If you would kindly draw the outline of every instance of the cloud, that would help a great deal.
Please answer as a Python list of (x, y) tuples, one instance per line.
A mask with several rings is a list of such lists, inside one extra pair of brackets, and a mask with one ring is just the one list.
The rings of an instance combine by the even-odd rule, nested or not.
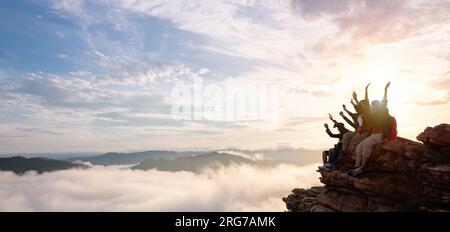
[(433, 100), (429, 101), (416, 101), (417, 106), (418, 105), (425, 106), (429, 106), (444, 105), (449, 103), (450, 101), (450, 94), (448, 94), (448, 96), (442, 99)]
[(60, 54), (57, 56), (61, 59), (65, 59), (69, 57), (65, 54)]
[(232, 166), (215, 170), (206, 170), (199, 174), (186, 172), (136, 171), (111, 167), (96, 167), (86, 170), (68, 170), (42, 174), (28, 173), (21, 177), (9, 172), (0, 172), (0, 211), (284, 211), (285, 207), (281, 199), (295, 187), (309, 187), (318, 184), (318, 174), (314, 171), (317, 165), (311, 165), (303, 167), (281, 165), (275, 168), (267, 169), (260, 169), (248, 166)]
[(107, 113), (101, 113), (96, 115), (97, 119), (93, 123), (97, 125), (110, 126), (135, 126), (139, 127), (144, 126), (163, 126), (180, 127), (185, 123), (183, 121), (179, 121), (172, 119), (165, 119), (146, 116), (135, 116), (130, 113), (112, 112)]
[(94, 76), (85, 76), (81, 77), (73, 76), (58, 76), (41, 73), (30, 73), (19, 81), (15, 83), (3, 88), (3, 94), (10, 98), (23, 101), (27, 103), (39, 104), (43, 106), (73, 109), (82, 109), (96, 111), (111, 108), (118, 108), (127, 109), (131, 111), (140, 111), (166, 113), (170, 113), (170, 106), (162, 95), (155, 93), (149, 93), (127, 90), (125, 86), (118, 90), (102, 87), (102, 82), (98, 83), (98, 79)]
[(430, 82), (429, 85), (432, 88), (438, 89), (449, 90), (450, 88), (450, 71), (446, 73), (443, 79), (435, 80)]
[[(429, 100), (415, 101), (416, 104), (422, 106), (432, 106), (445, 105), (449, 103), (450, 103), (450, 90), (449, 92), (450, 86), (450, 79), (447, 79), (443, 78), (445, 79), (440, 79), (429, 82), (428, 85), (431, 89), (436, 90), (433, 92), (437, 93), (442, 92), (441, 97), (437, 98), (438, 97), (433, 97), (432, 100)], [(450, 73), (446, 73), (447, 76)]]
[(432, 100), (434, 101), (420, 102), (416, 102), (418, 105), (427, 106), (445, 105), (446, 104), (450, 101), (448, 100)]
[[(5, 143), (12, 147), (44, 150), (75, 148), (85, 150), (100, 145), (105, 149), (144, 148), (148, 146), (180, 146), (159, 131), (166, 129), (170, 135), (177, 133), (164, 116), (169, 112), (170, 89), (174, 84), (201, 76), (209, 83), (219, 84), (230, 77), (253, 84), (265, 83), (279, 85), (282, 93), (280, 107), (281, 121), (304, 113), (298, 111), (307, 111), (311, 115), (325, 115), (328, 110), (347, 102), (352, 90), (358, 90), (369, 81), (389, 79), (407, 91), (392, 99), (410, 99), (408, 103), (415, 102), (407, 93), (414, 93), (421, 105), (436, 105), (445, 103), (444, 95), (435, 91), (429, 96), (427, 83), (448, 71), (448, 42), (449, 0), (426, 1), (318, 0), (271, 1), (185, 0), (161, 1), (128, 0), (112, 1), (52, 0), (51, 9), (40, 7), (32, 12), (33, 28), (40, 28), (41, 36), (30, 37), (27, 44), (33, 47), (32, 56), (24, 55), (31, 52), (23, 45), (23, 52), (14, 52), (4, 49), (11, 59), (0, 59), (0, 118), (2, 123), (21, 128), (34, 128), (38, 122), (42, 128), (59, 128), (67, 138), (55, 144), (55, 136), (39, 135), (38, 146), (23, 146), (31, 139), (12, 139)], [(178, 137), (176, 142), (189, 146), (227, 146), (231, 144), (246, 147), (257, 142), (265, 146), (270, 143), (289, 142), (297, 146), (320, 147), (326, 142), (326, 137), (312, 139), (311, 134), (323, 133), (311, 124), (305, 126), (302, 131), (286, 128), (275, 130), (293, 133), (263, 133), (251, 130), (249, 123), (226, 123), (211, 121), (185, 122), (181, 130), (190, 130), (197, 136), (194, 142), (188, 133), (184, 138)], [(409, 115), (416, 115), (415, 121), (430, 121), (419, 110), (391, 107), (400, 123), (413, 119)], [(110, 112), (125, 113), (127, 118), (117, 119), (101, 117)], [(445, 120), (447, 111), (432, 112), (439, 121)], [(412, 138), (424, 128), (416, 123), (415, 132), (411, 131), (408, 138)], [(162, 136), (145, 135), (153, 139), (138, 139), (137, 134), (155, 134), (152, 129)], [(59, 62), (55, 64), (39, 59), (48, 55)], [(15, 17), (19, 23), (27, 12), (21, 12)], [(6, 29), (7, 36), (15, 36), (18, 31)], [(43, 18), (52, 20), (35, 20), (35, 13), (41, 13)], [(59, 45), (49, 53), (45, 48), (53, 44)], [(434, 87), (446, 92), (445, 83)], [(206, 133), (201, 142), (200, 136), (206, 129), (215, 131)], [(20, 74), (33, 72), (38, 76), (32, 77)], [(67, 54), (66, 59), (57, 59), (58, 54)], [(208, 136), (220, 130), (223, 136)], [(156, 122), (166, 127), (152, 128)], [(13, 60), (23, 60), (18, 67)], [(396, 106), (408, 105), (400, 100)], [(411, 72), (407, 73), (396, 72), (406, 69)], [(71, 74), (63, 73), (73, 69)], [(45, 70), (45, 75), (37, 70)]]
[(59, 10), (63, 10), (76, 14), (80, 16), (82, 15), (83, 9), (85, 2), (84, 0), (59, 0), (57, 1), (53, 1), (52, 7)]
[(284, 126), (293, 127), (291, 126), (296, 126), (309, 123), (324, 122), (322, 121), (327, 120), (327, 117), (293, 117), (295, 118), (290, 118), (288, 123)]
[(16, 128), (16, 131), (30, 133), (37, 133), (51, 135), (62, 135), (64, 134), (60, 133), (44, 129), (38, 128)]
[(288, 93), (295, 94), (305, 94), (309, 92), (307, 89), (300, 88), (296, 87), (298, 88), (292, 88), (288, 90)]
[(329, 34), (317, 39), (311, 48), (314, 53), (326, 55), (330, 54), (351, 57), (360, 59), (365, 56), (365, 49), (370, 46), (381, 44), (399, 43), (413, 38), (426, 37), (432, 36), (437, 27), (445, 27), (445, 24), (450, 18), (447, 12), (450, 6), (450, 2), (445, 0), (429, 1), (416, 1), (400, 0), (396, 1), (384, 0), (379, 0), (375, 1), (369, 0), (346, 0), (342, 1), (338, 0), (293, 0), (291, 3), (292, 10), (307, 20), (307, 22), (323, 22), (329, 25), (333, 25), (334, 30)]
[(333, 0), (326, 0), (328, 1), (320, 0), (293, 0), (291, 3), (293, 9), (303, 16), (304, 18), (309, 19), (315, 19), (321, 16), (328, 15), (341, 15), (346, 13), (350, 11), (350, 7), (351, 1)]
[(311, 94), (316, 97), (326, 98), (333, 97), (334, 95), (333, 93), (326, 91), (318, 90), (316, 91), (312, 91)]
[[(296, 62), (304, 59), (299, 49), (302, 45), (292, 32), (288, 31), (293, 22), (289, 22), (285, 19), (290, 17), (290, 10), (285, 2), (235, 1), (218, 0), (210, 1), (181, 0), (167, 1), (144, 1), (140, 0), (107, 1), (102, 0), (94, 3), (84, 4), (80, 7), (54, 7), (61, 12), (79, 16), (86, 28), (99, 22), (106, 22), (114, 25), (122, 23), (116, 19), (122, 18), (131, 29), (127, 29), (133, 37), (137, 37), (140, 43), (145, 43), (144, 36), (137, 30), (132, 18), (127, 16), (136, 13), (153, 19), (157, 18), (169, 22), (173, 28), (190, 33), (189, 37), (195, 36), (195, 41), (179, 41), (184, 45), (195, 49), (196, 53), (203, 52), (210, 56), (220, 54), (229, 58), (239, 58), (244, 62), (252, 61), (275, 62), (279, 64)], [(99, 12), (91, 13), (98, 6), (102, 6), (101, 16), (91, 16), (100, 14)], [(65, 0), (55, 0), (57, 6), (65, 6)], [(93, 43), (93, 48), (101, 47), (97, 43)], [(133, 56), (140, 54), (137, 48)], [(88, 40), (96, 35), (92, 35), (85, 38)], [(289, 49), (284, 45), (290, 44)], [(109, 17), (112, 13), (116, 17)], [(163, 33), (163, 35), (170, 35), (170, 33)], [(89, 35), (88, 29), (84, 31)], [(139, 56), (141, 61), (144, 56)], [(113, 49), (106, 49), (113, 52)], [(124, 52), (129, 53), (125, 48)]]

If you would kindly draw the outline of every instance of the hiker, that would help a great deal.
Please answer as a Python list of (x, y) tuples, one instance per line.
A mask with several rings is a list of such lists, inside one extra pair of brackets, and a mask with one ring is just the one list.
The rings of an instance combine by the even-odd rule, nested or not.
[[(357, 130), (359, 126), (358, 123), (358, 119), (359, 115), (358, 113), (354, 113), (348, 110), (347, 109), (345, 104), (342, 105), (344, 111), (342, 111), (340, 112), (340, 116), (352, 127), (356, 130)], [(344, 110), (351, 118), (350, 120), (346, 115), (345, 117)]]
[(319, 166), (320, 171), (321, 170), (328, 170), (335, 162), (339, 156), (341, 152), (342, 148), (342, 140), (345, 133), (349, 132), (349, 131), (345, 126), (343, 123), (338, 122), (333, 118), (331, 114), (329, 114), (329, 119), (333, 122), (334, 126), (333, 127), (338, 129), (339, 133), (337, 134), (332, 133), (327, 123), (323, 124), (326, 129), (326, 133), (332, 138), (338, 138), (339, 142), (333, 146), (335, 147), (331, 149), (323, 152), (323, 166)]
[[(368, 88), (371, 84), (367, 84), (365, 91), (366, 99), (359, 101), (356, 92), (353, 92), (353, 98), (351, 99), (351, 103), (355, 109), (356, 113), (349, 112), (343, 104), (343, 108), (352, 118), (356, 127), (354, 132), (349, 132), (344, 134), (342, 142), (342, 153), (346, 154), (352, 152), (348, 150), (351, 141), (352, 143), (358, 144), (362, 141), (369, 136), (369, 130), (367, 121), (368, 117), (368, 109), (367, 111), (368, 101)], [(356, 103), (352, 102), (355, 101)]]
[[(387, 139), (390, 140), (395, 140), (397, 136), (396, 119), (390, 115), (387, 106), (387, 92), (391, 82), (388, 82), (385, 87), (384, 96), (382, 102), (376, 100), (371, 102), (370, 109), (370, 114), (366, 116), (366, 120), (370, 128), (370, 134), (367, 138), (360, 142), (356, 148), (356, 163), (354, 169), (349, 173), (355, 176), (361, 174), (366, 166), (369, 158), (371, 154), (373, 146)], [(370, 84), (366, 88), (366, 97), (365, 102), (368, 102), (368, 98), (367, 89)]]

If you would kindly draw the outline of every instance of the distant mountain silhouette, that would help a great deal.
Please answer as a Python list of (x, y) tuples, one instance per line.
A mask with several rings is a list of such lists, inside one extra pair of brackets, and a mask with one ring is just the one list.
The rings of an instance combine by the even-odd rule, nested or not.
[(175, 159), (171, 160), (161, 159), (154, 159), (150, 158), (145, 160), (141, 163), (131, 168), (134, 169), (143, 170), (147, 170), (156, 169), (162, 171), (185, 171), (198, 172), (203, 169), (207, 167), (215, 168), (223, 166), (229, 166), (232, 164), (246, 164), (261, 167), (268, 167), (283, 163), (288, 163), (290, 162), (276, 161), (272, 160), (256, 161), (239, 156), (223, 153), (212, 152), (199, 155), (186, 157), (179, 157)]
[(87, 168), (88, 166), (81, 164), (73, 163), (64, 161), (45, 158), (26, 158), (18, 156), (16, 157), (0, 158), (0, 171), (11, 171), (17, 174), (22, 174), (28, 171), (35, 171), (39, 173), (63, 170), (74, 168)]
[(107, 166), (112, 165), (127, 165), (138, 164), (149, 158), (156, 160), (162, 159), (171, 160), (181, 157), (190, 157), (207, 153), (214, 153), (214, 152), (246, 157), (250, 160), (257, 160), (256, 157), (262, 154), (266, 160), (280, 161), (304, 165), (314, 163), (320, 162), (321, 152), (316, 150), (296, 149), (297, 148), (281, 147), (283, 148), (256, 150), (244, 150), (231, 148), (231, 149), (214, 150), (204, 151), (168, 151), (160, 150), (126, 153), (122, 153), (112, 152), (97, 156), (77, 157), (70, 158), (66, 160), (73, 162), (78, 160), (88, 162), (89, 162), (95, 165), (103, 165)]
[(221, 150), (225, 153), (233, 154), (237, 153), (241, 153), (247, 156), (251, 157), (255, 157), (259, 154), (263, 155), (265, 159), (271, 160), (284, 161), (303, 165), (321, 162), (321, 150), (310, 150), (301, 148), (281, 147), (277, 148), (269, 149), (252, 150), (232, 149), (234, 148)]
[(165, 151), (143, 151), (145, 152), (123, 153), (119, 153), (113, 152), (104, 154), (99, 156), (81, 157), (77, 157), (66, 159), (69, 161), (74, 161), (81, 160), (79, 161), (89, 162), (95, 165), (103, 165), (107, 166), (112, 165), (127, 165), (138, 164), (145, 160), (149, 158), (158, 159), (174, 159), (181, 156), (189, 156), (194, 154), (194, 152), (187, 152)]

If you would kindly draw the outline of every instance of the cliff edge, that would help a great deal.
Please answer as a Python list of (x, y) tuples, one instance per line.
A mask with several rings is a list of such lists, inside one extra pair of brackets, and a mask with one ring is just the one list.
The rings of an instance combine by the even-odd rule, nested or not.
[(375, 212), (410, 211), (446, 212), (450, 211), (450, 124), (443, 124), (433, 127), (429, 127), (416, 138), (423, 143), (400, 138), (396, 141), (388, 141), (375, 146), (366, 169), (364, 173), (356, 177), (347, 174), (354, 164), (356, 143), (351, 143), (350, 148), (353, 152), (349, 155), (342, 155), (337, 162), (336, 166), (329, 171), (319, 171), (321, 175), (320, 180), (324, 185), (323, 187), (314, 187), (310, 189), (294, 189), (291, 194), (283, 199), (289, 212)]

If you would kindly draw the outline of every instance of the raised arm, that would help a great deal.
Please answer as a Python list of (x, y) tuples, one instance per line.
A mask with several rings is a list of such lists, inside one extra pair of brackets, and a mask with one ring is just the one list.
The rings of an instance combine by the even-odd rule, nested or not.
[(329, 128), (328, 124), (325, 123), (324, 126), (326, 128), (326, 132), (330, 137), (335, 138), (340, 138), (340, 135), (338, 134), (333, 134)]
[(329, 115), (329, 119), (334, 123), (338, 123), (337, 122), (330, 113)]
[(343, 119), (351, 126), (355, 129), (357, 129), (357, 125), (354, 123), (355, 122), (351, 120), (343, 114), (345, 113), (341, 111), (340, 114)]
[(388, 99), (387, 95), (388, 91), (388, 87), (389, 88), (391, 84), (390, 80), (386, 85), (384, 91), (384, 96), (382, 102), (382, 104), (385, 108), (387, 105)]
[(368, 89), (371, 84), (370, 82), (365, 88), (365, 101), (370, 102), (369, 100), (368, 93)]
[(368, 89), (371, 84), (370, 82), (365, 88), (365, 92), (364, 107), (364, 111), (367, 113), (365, 114), (369, 114), (370, 112), (370, 103), (368, 93)]
[(350, 102), (355, 110), (356, 111), (357, 111), (357, 107), (358, 103), (354, 103), (353, 100), (352, 98)]
[[(350, 116), (354, 122), (356, 122), (358, 117), (358, 115), (357, 114), (352, 112), (347, 109), (345, 104), (342, 105), (344, 111), (349, 115), (350, 115)], [(356, 108), (356, 105), (353, 106)], [(353, 105), (353, 102), (352, 103)]]
[(352, 94), (353, 99), (351, 100), (354, 100), (357, 104), (359, 101), (357, 95), (357, 94), (354, 90)]

